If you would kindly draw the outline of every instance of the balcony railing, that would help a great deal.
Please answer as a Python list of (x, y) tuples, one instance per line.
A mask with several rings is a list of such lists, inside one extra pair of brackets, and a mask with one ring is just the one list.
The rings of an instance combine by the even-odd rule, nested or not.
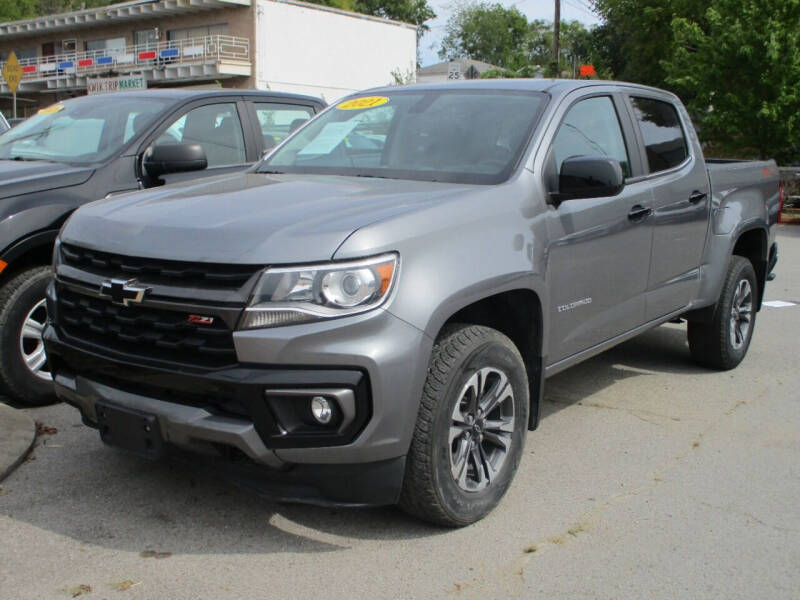
[(171, 65), (184, 65), (229, 62), (250, 63), (250, 39), (225, 35), (213, 35), (189, 39), (143, 44), (117, 49), (108, 49), (24, 59), (19, 60), (23, 73), (22, 82), (57, 77), (84, 76), (106, 72), (110, 70), (121, 71), (150, 69)]

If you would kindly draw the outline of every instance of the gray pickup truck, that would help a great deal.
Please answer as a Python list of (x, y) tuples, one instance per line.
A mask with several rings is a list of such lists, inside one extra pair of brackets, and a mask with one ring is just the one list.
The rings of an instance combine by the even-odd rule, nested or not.
[(0, 346), (0, 393), (15, 397), (16, 401), (35, 405), (53, 401), (53, 390), (41, 336), (46, 317), (44, 291), (49, 281), (53, 243), (62, 224), (77, 206), (105, 197), (182, 180), (193, 179), (248, 169), (292, 130), (326, 106), (320, 100), (305, 96), (276, 92), (173, 89), (86, 96), (51, 105), (0, 136)]
[(778, 254), (774, 238), (780, 183), (775, 163), (706, 161), (686, 110), (672, 93), (617, 82), (497, 80), (370, 90), (341, 101), (299, 129), (250, 171), (96, 202), (79, 209), (63, 227), (55, 251), (55, 278), (47, 293), (49, 320), (44, 336), (58, 397), (80, 409), (85, 424), (98, 428), (103, 441), (155, 459), (167, 454), (227, 466), (236, 477), (280, 497), (335, 504), (398, 504), (413, 515), (447, 526), (463, 526), (485, 516), (505, 494), (522, 458), (526, 432), (537, 427), (544, 379), (655, 326), (681, 317), (688, 322), (689, 351), (697, 361), (714, 369), (733, 369), (746, 354), (766, 283)]

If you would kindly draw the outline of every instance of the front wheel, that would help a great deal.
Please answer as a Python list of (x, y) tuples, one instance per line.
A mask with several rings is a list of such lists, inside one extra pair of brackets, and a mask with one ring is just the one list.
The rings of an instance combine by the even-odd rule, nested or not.
[(731, 256), (721, 293), (710, 322), (704, 323), (688, 321), (688, 339), (691, 355), (698, 363), (715, 369), (726, 370), (735, 368), (743, 359), (747, 352), (754, 331), (758, 293), (758, 283), (752, 263), (744, 257)]
[(47, 318), (45, 302), (45, 293), (51, 277), (49, 267), (34, 267), (20, 272), (0, 288), (0, 390), (21, 403), (32, 405), (42, 405), (55, 400), (52, 377), (48, 367), (42, 335)]
[(482, 326), (458, 325), (447, 328), (435, 344), (406, 466), (400, 505), (406, 512), (433, 523), (454, 527), (464, 526), (483, 518), (498, 504), (510, 485), (522, 455), (527, 427), (529, 396), (525, 365), (515, 345), (498, 331)]

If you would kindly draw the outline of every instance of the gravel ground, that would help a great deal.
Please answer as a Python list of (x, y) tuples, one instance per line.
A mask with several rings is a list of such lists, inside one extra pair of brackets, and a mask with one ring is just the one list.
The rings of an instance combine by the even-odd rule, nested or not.
[[(796, 598), (800, 593), (800, 404), (798, 377), (800, 307), (762, 309), (748, 358), (735, 372), (717, 373), (695, 367), (689, 358), (684, 326), (670, 323), (549, 380), (541, 427), (528, 436), (526, 454), (514, 484), (498, 510), (475, 526), (455, 531), (437, 529), (412, 520), (395, 509), (348, 510), (272, 504), (229, 485), (169, 464), (149, 463), (103, 447), (96, 432), (81, 425), (77, 411), (62, 404), (28, 411), (32, 417), (58, 432), (40, 436), (31, 458), (0, 485), (0, 599), (85, 598), (514, 598), (538, 596), (580, 598)], [(779, 234), (781, 249), (777, 280), (767, 287), (766, 299), (800, 301), (800, 227), (783, 226)]]

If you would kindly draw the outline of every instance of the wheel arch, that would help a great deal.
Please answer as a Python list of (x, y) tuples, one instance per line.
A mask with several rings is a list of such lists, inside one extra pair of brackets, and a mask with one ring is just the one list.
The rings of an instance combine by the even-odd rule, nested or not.
[(762, 227), (753, 227), (740, 232), (734, 243), (730, 255), (746, 257), (751, 263), (756, 273), (758, 288), (757, 305), (756, 310), (760, 310), (763, 298), (768, 268), (768, 237), (766, 229)]
[(54, 243), (59, 233), (59, 229), (47, 229), (29, 235), (19, 240), (5, 250), (0, 256), (0, 265), (5, 265), (0, 272), (0, 281), (8, 279), (10, 275), (24, 268), (32, 266), (49, 264), (52, 260), (52, 252)]
[(543, 395), (544, 381), (544, 368), (543, 345), (545, 336), (543, 312), (543, 306), (540, 295), (534, 290), (528, 287), (518, 287), (485, 295), (459, 307), (443, 318), (432, 333), (435, 340), (448, 324), (461, 323), (490, 327), (499, 331), (508, 337), (516, 346), (525, 363), (529, 385), (529, 409), (528, 430), (534, 430), (538, 425), (540, 403)]

